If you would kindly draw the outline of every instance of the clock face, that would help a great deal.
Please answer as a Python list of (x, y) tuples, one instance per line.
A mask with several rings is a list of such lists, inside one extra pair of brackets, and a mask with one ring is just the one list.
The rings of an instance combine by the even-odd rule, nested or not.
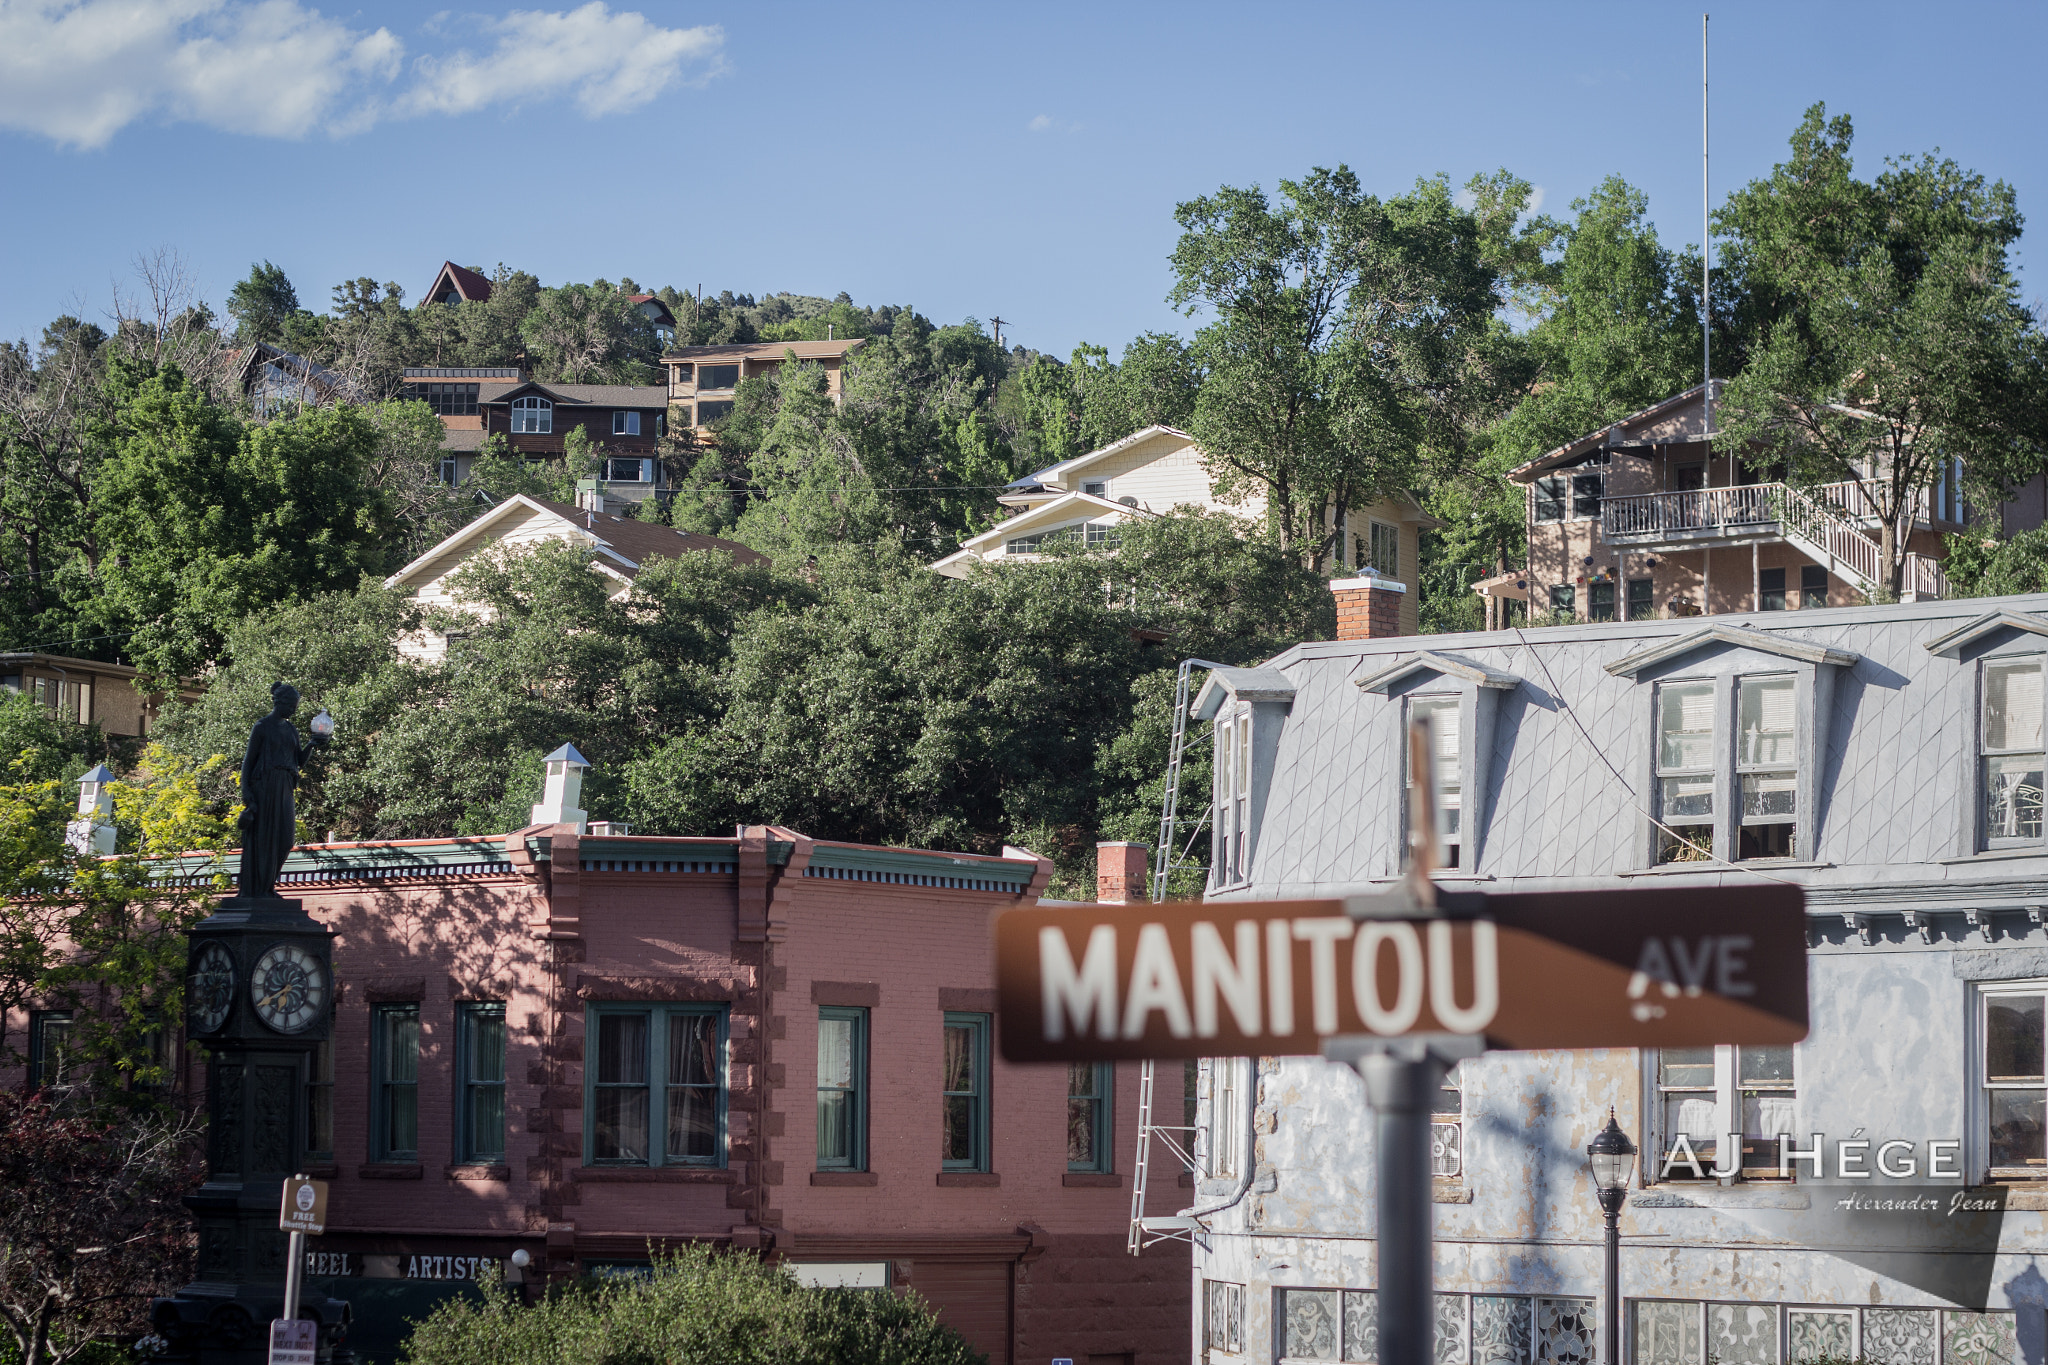
[(328, 1005), (329, 985), (325, 966), (315, 954), (296, 944), (281, 944), (266, 951), (257, 961), (250, 980), (250, 994), (258, 1018), (271, 1028), (286, 1034), (302, 1032), (320, 1018)]
[(227, 949), (219, 943), (205, 943), (195, 957), (191, 967), (188, 988), (188, 1008), (194, 1030), (199, 1033), (212, 1033), (224, 1025), (231, 1006), (235, 975), (233, 959)]

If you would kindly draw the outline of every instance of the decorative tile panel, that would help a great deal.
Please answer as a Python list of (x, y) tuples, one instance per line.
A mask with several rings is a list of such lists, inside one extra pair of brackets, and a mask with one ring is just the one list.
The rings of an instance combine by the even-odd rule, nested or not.
[(1863, 1312), (1861, 1357), (1875, 1365), (1935, 1365), (1937, 1353), (1937, 1312), (1930, 1309), (1891, 1309), (1867, 1308)]
[(1471, 1365), (1529, 1365), (1533, 1352), (1533, 1325), (1531, 1300), (1518, 1296), (1474, 1296), (1471, 1301)]
[(1633, 1306), (1635, 1341), (1635, 1365), (1702, 1365), (1701, 1304), (1695, 1301), (1638, 1301)]
[(1776, 1305), (1708, 1304), (1707, 1317), (1707, 1350), (1717, 1365), (1779, 1365), (1778, 1309)]
[(1538, 1365), (1593, 1365), (1595, 1341), (1595, 1300), (1588, 1298), (1539, 1298), (1536, 1302), (1536, 1340)]
[(2020, 1365), (2021, 1358), (2017, 1344), (2015, 1316), (2010, 1312), (1982, 1313), (1943, 1311), (1943, 1365)]
[(1436, 1294), (1435, 1300), (1434, 1365), (1466, 1365), (1468, 1348), (1467, 1296), (1459, 1294)]
[(1342, 1360), (1360, 1365), (1378, 1365), (1378, 1332), (1376, 1292), (1369, 1291), (1346, 1291), (1343, 1296), (1343, 1337)]
[(1332, 1290), (1284, 1289), (1279, 1291), (1282, 1298), (1283, 1354), (1290, 1359), (1338, 1361), (1341, 1338), (1341, 1292)]
[(1788, 1315), (1789, 1359), (1792, 1365), (1801, 1365), (1825, 1359), (1846, 1360), (1855, 1357), (1853, 1338), (1853, 1313), (1849, 1311), (1830, 1311), (1815, 1309), (1790, 1309)]

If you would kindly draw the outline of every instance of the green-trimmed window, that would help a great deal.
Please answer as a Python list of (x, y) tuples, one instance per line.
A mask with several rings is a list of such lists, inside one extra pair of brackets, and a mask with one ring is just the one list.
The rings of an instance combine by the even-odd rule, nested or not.
[(418, 1069), (420, 1030), (420, 1008), (418, 1004), (377, 1004), (372, 1014), (372, 1083), (373, 1099), (371, 1160), (379, 1162), (417, 1162), (419, 1158), (418, 1123)]
[(1113, 1064), (1105, 1062), (1068, 1064), (1067, 1143), (1067, 1170), (1074, 1172), (1108, 1172), (1111, 1168)]
[(946, 1012), (943, 1017), (942, 1170), (987, 1172), (990, 1160), (989, 1014)]
[(866, 1170), (866, 1087), (868, 1010), (854, 1007), (825, 1007), (820, 1009), (817, 1078), (817, 1169), (822, 1170)]
[(505, 1010), (503, 1003), (464, 1003), (458, 1007), (458, 1109), (457, 1160), (467, 1163), (501, 1163), (505, 1154), (506, 1105), (505, 1070), (506, 1049)]
[(725, 1160), (727, 1013), (724, 1005), (593, 1005), (587, 1020), (585, 1162), (594, 1165), (667, 1166), (724, 1166)]
[(29, 1086), (30, 1091), (64, 1085), (68, 1066), (68, 1043), (74, 1017), (70, 1011), (38, 1011), (32, 1013), (30, 1019)]

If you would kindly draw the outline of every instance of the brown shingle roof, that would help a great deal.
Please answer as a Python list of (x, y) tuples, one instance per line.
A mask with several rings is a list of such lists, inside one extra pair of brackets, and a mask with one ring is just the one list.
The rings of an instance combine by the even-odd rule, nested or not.
[(426, 296), (430, 301), (436, 292), (443, 276), (450, 277), (459, 295), (467, 301), (486, 301), (492, 294), (492, 284), (490, 280), (478, 273), (450, 262), (445, 260)]
[(622, 408), (665, 408), (668, 403), (668, 392), (665, 386), (542, 383), (534, 382), (496, 386), (486, 384), (480, 387), (479, 403), (501, 403), (516, 392), (535, 391), (550, 397), (562, 404)]
[(770, 562), (769, 558), (737, 542), (603, 513), (591, 513), (575, 506), (536, 498), (530, 500), (597, 536), (619, 554), (639, 565), (652, 558), (672, 558), (691, 551), (718, 550), (729, 554), (736, 564), (766, 567)]

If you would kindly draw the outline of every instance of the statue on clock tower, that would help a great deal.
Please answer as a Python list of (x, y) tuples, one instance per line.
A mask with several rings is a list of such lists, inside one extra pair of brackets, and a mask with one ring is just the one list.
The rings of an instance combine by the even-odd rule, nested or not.
[[(282, 1313), (288, 1241), (278, 1224), (283, 1181), (307, 1166), (307, 1081), (313, 1052), (328, 1037), (333, 1000), (332, 933), (275, 889), (294, 841), (296, 783), (313, 750), (326, 747), (334, 724), (324, 710), (313, 719), (311, 742), (302, 744), (291, 719), (300, 701), (297, 689), (281, 682), (272, 686), (272, 711), (254, 725), (241, 767), (243, 806), (238, 891), (189, 932), (187, 1036), (206, 1045), (208, 1060), (208, 1179), (186, 1202), (199, 1228), (198, 1278), (178, 1294), (153, 1304), (152, 1323), (169, 1348), (164, 1358), (202, 1365), (256, 1364), (267, 1357), (268, 1323)], [(318, 1294), (302, 1296), (298, 1316), (319, 1321), (320, 1360), (347, 1362), (348, 1304)]]

